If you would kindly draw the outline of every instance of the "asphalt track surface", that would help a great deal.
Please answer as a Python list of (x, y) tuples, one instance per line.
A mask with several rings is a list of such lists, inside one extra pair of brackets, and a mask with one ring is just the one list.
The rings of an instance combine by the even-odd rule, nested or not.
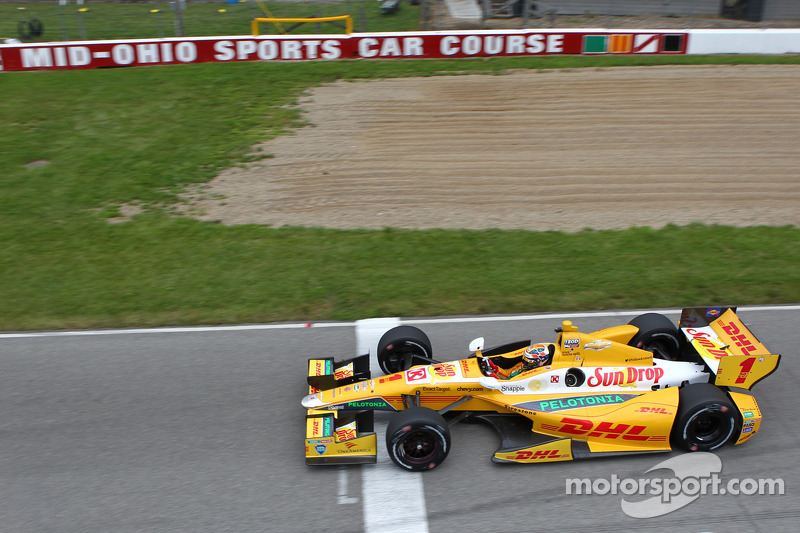
[[(497, 466), (488, 460), (499, 441), (488, 426), (459, 424), (452, 428), (453, 449), (446, 462), (432, 472), (412, 474), (385, 468), (380, 502), (372, 500), (373, 514), (364, 513), (371, 495), (365, 492), (365, 471), (390, 463), (384, 455), (377, 466), (306, 467), (303, 458), (304, 411), (298, 402), (304, 394), (305, 359), (314, 356), (349, 356), (357, 349), (354, 323), (280, 324), (251, 327), (43, 333), (30, 336), (0, 335), (0, 531), (39, 532), (149, 531), (238, 532), (377, 531), (373, 509), (385, 506), (384, 532), (408, 530), (447, 532), (608, 531), (724, 531), (795, 532), (800, 514), (800, 455), (797, 413), (800, 366), (795, 348), (800, 342), (800, 306), (742, 309), (739, 314), (771, 350), (784, 356), (778, 371), (753, 389), (765, 417), (759, 433), (745, 445), (718, 450), (724, 479), (783, 478), (785, 495), (705, 495), (683, 508), (658, 518), (634, 519), (621, 512), (621, 495), (566, 495), (567, 478), (640, 478), (650, 468), (677, 453), (534, 465)], [(431, 337), (436, 355), (443, 359), (465, 356), (470, 339), (485, 335), (488, 345), (526, 338), (550, 340), (563, 315), (403, 321), (420, 325)], [(582, 331), (628, 322), (635, 313), (570, 314)], [(420, 525), (408, 510), (409, 522), (402, 518), (410, 498), (397, 488), (410, 483), (419, 485), (424, 508)]]

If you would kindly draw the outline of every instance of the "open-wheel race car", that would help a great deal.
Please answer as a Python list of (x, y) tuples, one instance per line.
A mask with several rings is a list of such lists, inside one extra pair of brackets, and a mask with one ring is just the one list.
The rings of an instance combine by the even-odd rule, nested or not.
[(443, 462), (451, 449), (450, 425), (460, 421), (488, 422), (499, 432), (502, 442), (491, 458), (496, 463), (528, 463), (560, 461), (621, 454), (677, 450), (711, 451), (727, 443), (741, 444), (758, 432), (763, 415), (749, 389), (777, 368), (781, 355), (772, 354), (738, 318), (735, 307), (685, 308), (677, 325), (661, 314), (649, 313), (638, 316), (629, 323), (589, 333), (580, 332), (570, 321), (563, 321), (554, 342), (532, 344), (529, 339), (485, 350), (483, 337), (474, 340), (469, 347), (471, 355), (464, 359), (445, 362), (435, 361), (428, 335), (408, 324), (388, 330), (379, 341), (377, 357), (384, 376), (371, 378), (368, 354), (339, 362), (331, 358), (309, 359), (309, 394), (301, 401), (307, 412), (305, 452), (308, 465), (376, 462), (377, 437), (373, 429), (374, 411), (394, 411), (386, 432), (387, 453), (400, 468), (415, 471), (430, 470)]

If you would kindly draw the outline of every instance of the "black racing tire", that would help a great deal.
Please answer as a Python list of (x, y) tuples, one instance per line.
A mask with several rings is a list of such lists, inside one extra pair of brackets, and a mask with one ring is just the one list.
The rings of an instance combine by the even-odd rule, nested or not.
[(683, 335), (676, 325), (666, 316), (656, 313), (647, 313), (634, 318), (629, 324), (637, 327), (639, 331), (628, 344), (653, 353), (654, 358), (676, 361), (682, 359), (684, 353), (685, 341)]
[(412, 407), (396, 414), (388, 425), (386, 433), (386, 444), (389, 455), (394, 463), (402, 469), (410, 471), (422, 471), (431, 470), (443, 462), (449, 453), (451, 440), (450, 433), (446, 422), (442, 416), (434, 410), (423, 407)]
[(413, 326), (402, 325), (391, 329), (382, 336), (378, 344), (377, 359), (382, 370), (386, 375), (407, 370), (415, 365), (426, 364), (433, 364), (439, 362), (432, 359), (432, 345), (426, 334), (421, 330)]
[(673, 446), (689, 451), (709, 451), (719, 448), (730, 440), (736, 427), (736, 409), (725, 393), (715, 386), (709, 383), (689, 384), (680, 390), (678, 411), (673, 425), (671, 439)]

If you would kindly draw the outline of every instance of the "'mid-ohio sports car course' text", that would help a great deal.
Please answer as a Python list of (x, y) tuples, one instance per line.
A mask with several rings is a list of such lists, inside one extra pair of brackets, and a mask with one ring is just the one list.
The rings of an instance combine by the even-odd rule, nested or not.
[(414, 471), (429, 470), (444, 462), (452, 446), (449, 426), (460, 421), (482, 421), (495, 427), (503, 441), (491, 460), (498, 463), (536, 463), (672, 450), (711, 451), (727, 443), (743, 444), (759, 430), (762, 414), (750, 388), (777, 368), (781, 356), (770, 352), (737, 316), (735, 307), (685, 308), (677, 325), (661, 314), (649, 313), (638, 316), (629, 323), (589, 333), (580, 332), (570, 321), (563, 321), (553, 342), (520, 341), (485, 350), (483, 337), (473, 340), (469, 347), (471, 354), (465, 359), (443, 362), (433, 359), (430, 339), (416, 327), (405, 325), (388, 330), (378, 343), (378, 361), (385, 376), (371, 377), (368, 354), (337, 362), (334, 358), (310, 358), (308, 370), (309, 394), (301, 401), (307, 412), (305, 455), (308, 465), (376, 462), (377, 437), (373, 429), (374, 411), (394, 411), (385, 434), (389, 456), (399, 467)]

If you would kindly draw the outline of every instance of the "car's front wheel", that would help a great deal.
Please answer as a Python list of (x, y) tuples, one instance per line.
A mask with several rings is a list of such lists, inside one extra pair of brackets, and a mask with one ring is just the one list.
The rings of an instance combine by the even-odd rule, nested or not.
[(432, 359), (432, 345), (426, 334), (417, 327), (406, 325), (402, 325), (391, 329), (384, 334), (379, 341), (377, 355), (379, 365), (385, 374), (390, 374), (407, 370), (415, 365), (433, 364), (439, 362)]
[(386, 437), (387, 450), (393, 462), (403, 469), (411, 471), (423, 471), (433, 469), (444, 461), (450, 450), (450, 433), (446, 422), (440, 414), (428, 408), (420, 407), (412, 407), (396, 414), (387, 428)]

